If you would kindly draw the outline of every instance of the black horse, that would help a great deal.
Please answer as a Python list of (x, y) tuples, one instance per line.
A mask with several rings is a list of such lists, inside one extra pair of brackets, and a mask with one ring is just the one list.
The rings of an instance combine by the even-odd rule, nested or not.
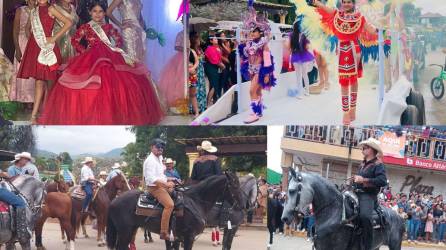
[[(218, 199), (228, 200), (235, 209), (241, 209), (242, 203), (240, 189), (240, 184), (238, 179), (233, 173), (225, 173), (224, 175), (212, 176), (201, 182), (192, 186), (184, 192), (184, 216), (176, 218), (176, 224), (175, 233), (178, 238), (172, 247), (170, 241), (166, 241), (166, 247), (179, 249), (179, 242), (184, 241), (184, 250), (191, 250), (195, 237), (203, 232), (207, 215)], [(109, 249), (126, 250), (134, 234), (138, 228), (143, 227), (147, 228), (151, 232), (159, 234), (160, 228), (160, 217), (152, 218), (141, 216), (135, 214), (135, 208), (141, 191), (133, 190), (127, 192), (113, 200), (109, 208), (106, 237), (107, 241), (107, 245)]]
[[(291, 223), (297, 212), (299, 221), (306, 207), (312, 204), (315, 216), (315, 226), (314, 247), (318, 250), (360, 250), (362, 245), (361, 242), (361, 235), (357, 234), (358, 230), (341, 223), (343, 211), (343, 195), (338, 191), (334, 185), (319, 175), (308, 173), (297, 172), (291, 167), (289, 173), (288, 198), (282, 216), (282, 220), (287, 223)], [(390, 250), (400, 250), (404, 231), (404, 221), (397, 213), (390, 209), (381, 206), (387, 225), (374, 230), (372, 249), (378, 249), (382, 245), (387, 245)]]
[[(222, 245), (222, 250), (231, 250), (232, 242), (239, 227), (243, 223), (245, 215), (245, 211), (251, 210), (255, 208), (258, 192), (258, 186), (256, 178), (253, 176), (247, 175), (239, 178), (241, 195), (241, 201), (244, 209), (235, 209), (229, 202), (225, 200), (220, 204), (214, 206), (208, 214), (206, 220), (206, 226), (217, 227), (224, 228), (224, 233)], [(228, 228), (228, 220), (231, 224), (231, 229)]]

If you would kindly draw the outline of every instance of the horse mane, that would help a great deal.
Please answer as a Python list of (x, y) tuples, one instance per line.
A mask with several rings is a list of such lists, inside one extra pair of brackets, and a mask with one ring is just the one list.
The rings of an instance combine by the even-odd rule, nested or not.
[(189, 189), (185, 191), (185, 194), (192, 197), (196, 194), (198, 194), (202, 192), (203, 190), (207, 190), (209, 189), (208, 187), (212, 185), (216, 182), (222, 180), (220, 179), (225, 178), (226, 180), (226, 176), (222, 174), (223, 175), (214, 175), (207, 178), (195, 184), (191, 184), (193, 185), (189, 186)]

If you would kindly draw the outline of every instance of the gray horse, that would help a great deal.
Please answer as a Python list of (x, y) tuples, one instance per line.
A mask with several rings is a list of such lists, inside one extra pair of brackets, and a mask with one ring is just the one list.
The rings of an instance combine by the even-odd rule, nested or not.
[[(356, 233), (358, 231), (341, 223), (343, 210), (343, 196), (334, 185), (319, 175), (308, 173), (297, 172), (290, 168), (289, 174), (290, 174), (287, 194), (288, 198), (282, 216), (282, 220), (286, 223), (291, 223), (297, 212), (297, 223), (302, 217), (303, 212), (311, 203), (313, 207), (315, 219), (315, 226), (314, 247), (318, 250), (361, 250), (361, 236)], [(373, 233), (373, 240), (372, 249), (378, 249), (382, 245), (387, 245), (390, 250), (400, 250), (404, 231), (404, 221), (397, 213), (390, 209), (382, 207), (387, 224), (384, 228), (375, 229)]]
[[(230, 250), (231, 248), (233, 239), (240, 225), (243, 223), (245, 211), (251, 210), (255, 208), (258, 191), (258, 188), (256, 178), (253, 176), (248, 175), (239, 178), (242, 204), (244, 204), (244, 209), (235, 209), (227, 202), (223, 202), (223, 204), (213, 207), (209, 214), (207, 215), (206, 222), (206, 227), (224, 227), (224, 234), (222, 248), (224, 250)], [(228, 220), (230, 220), (232, 229), (228, 229)]]
[[(14, 186), (25, 198), (27, 205), (26, 211), (27, 217), (28, 228), (32, 230), (34, 227), (36, 221), (41, 214), (41, 208), (45, 195), (44, 184), (40, 181), (31, 176), (25, 175), (13, 178), (11, 182), (14, 190)], [(11, 250), (15, 249), (15, 242), (17, 241), (15, 233), (10, 228), (6, 228), (2, 227), (0, 230), (0, 244), (6, 244), (6, 250)], [(25, 241), (21, 241), (19, 242), (23, 250), (31, 250), (30, 239)], [(11, 218), (8, 219), (11, 221)]]

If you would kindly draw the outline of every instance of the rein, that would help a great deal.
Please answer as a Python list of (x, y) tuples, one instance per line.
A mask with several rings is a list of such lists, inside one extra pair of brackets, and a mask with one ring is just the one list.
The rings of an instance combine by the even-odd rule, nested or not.
[(30, 202), (30, 200), (16, 187), (12, 182), (7, 179), (3, 179), (8, 183), (9, 183), (12, 188), (13, 188), (15, 193), (24, 199), (27, 204), (28, 208), (35, 214), (37, 214), (40, 210), (42, 207), (43, 199), (46, 192), (47, 191), (43, 190), (40, 202), (37, 206), (36, 204)]

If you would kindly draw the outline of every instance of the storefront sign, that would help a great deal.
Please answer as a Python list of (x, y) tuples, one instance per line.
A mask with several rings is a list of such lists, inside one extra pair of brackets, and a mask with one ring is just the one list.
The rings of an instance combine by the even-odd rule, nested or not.
[(405, 180), (400, 189), (400, 192), (404, 192), (404, 190), (406, 187), (410, 187), (409, 192), (414, 192), (424, 194), (432, 194), (434, 189), (434, 186), (428, 186), (420, 184), (421, 180), (422, 182), (423, 177), (420, 177), (416, 178), (415, 176), (409, 175), (407, 176), (406, 176)]
[(382, 161), (386, 164), (391, 164), (409, 167), (410, 167), (435, 170), (440, 171), (446, 171), (446, 162), (439, 161), (435, 161), (428, 159), (419, 158), (413, 157), (405, 157), (402, 159), (391, 157), (386, 157), (386, 155)]
[(406, 137), (407, 136), (402, 136), (398, 137), (395, 133), (387, 131), (380, 136), (379, 135), (379, 140), (381, 143), (381, 148), (385, 157), (386, 156), (397, 158), (404, 158), (405, 149)]

